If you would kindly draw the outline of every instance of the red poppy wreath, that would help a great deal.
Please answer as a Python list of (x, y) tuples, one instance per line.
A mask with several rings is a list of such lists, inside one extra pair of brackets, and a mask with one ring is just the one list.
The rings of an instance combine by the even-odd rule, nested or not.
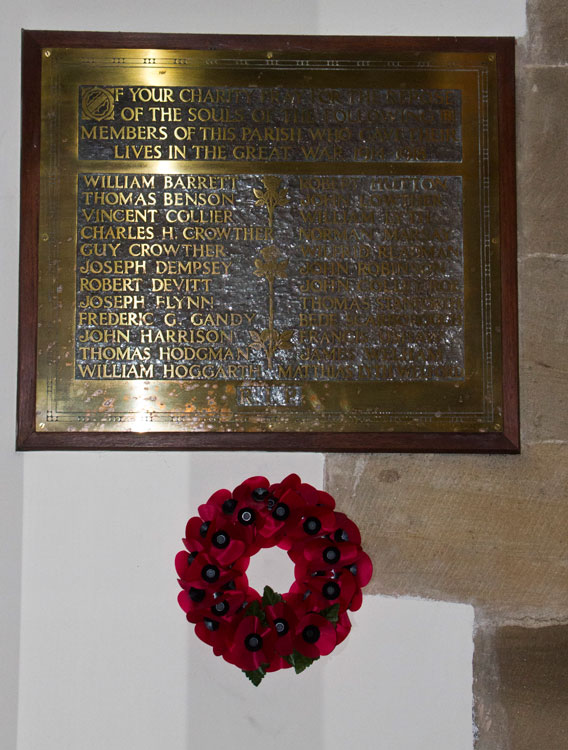
[[(189, 622), (194, 623), (197, 636), (213, 648), (214, 654), (243, 670), (253, 684), (258, 685), (266, 673), (293, 667), (299, 674), (321, 656), (329, 655), (348, 635), (351, 625), (347, 611), (359, 609), (362, 603), (362, 589), (372, 576), (372, 561), (362, 549), (359, 529), (345, 514), (335, 511), (335, 501), (332, 496), (305, 483), (294, 473), (272, 486), (265, 477), (250, 477), (232, 492), (219, 489), (199, 509), (199, 516), (190, 519), (186, 527), (185, 550), (178, 553), (175, 562), (181, 588), (178, 600)], [(293, 562), (295, 579), (289, 591), (281, 596), (266, 585), (262, 596), (248, 584), (246, 572), (251, 556), (262, 550), (276, 545), (286, 551)]]

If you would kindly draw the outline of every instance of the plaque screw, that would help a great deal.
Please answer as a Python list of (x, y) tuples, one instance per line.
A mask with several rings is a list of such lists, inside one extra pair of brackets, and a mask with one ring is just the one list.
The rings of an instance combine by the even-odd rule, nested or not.
[(268, 52), (267, 54), (267, 58), (270, 59), (274, 58), (273, 57), (273, 53), (272, 52)]
[(48, 241), (49, 239), (49, 238), (48, 234), (43, 234), (42, 236), (42, 240), (44, 241)]
[(45, 57), (50, 57), (51, 55), (51, 51), (49, 50), (45, 50), (44, 53)]
[(495, 60), (495, 55), (489, 55), (489, 58), (488, 58), (490, 62), (496, 61)]

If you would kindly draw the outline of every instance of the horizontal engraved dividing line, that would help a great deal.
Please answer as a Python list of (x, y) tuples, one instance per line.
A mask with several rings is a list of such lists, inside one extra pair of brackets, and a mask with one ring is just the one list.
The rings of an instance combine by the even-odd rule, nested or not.
[[(390, 412), (372, 408), (362, 409), (351, 407), (348, 415), (342, 410), (319, 411), (322, 418), (343, 419), (347, 417), (355, 419), (370, 415), (388, 419), (417, 418), (432, 421), (454, 420), (467, 421), (471, 419), (478, 419), (484, 416), (484, 411), (460, 412), (445, 412), (395, 411)], [(216, 415), (207, 410), (199, 410), (189, 413), (182, 411), (168, 410), (157, 412), (143, 412), (149, 415), (149, 421), (156, 421), (163, 417), (174, 416), (178, 418), (182, 417), (192, 421), (196, 419), (211, 418)], [(274, 406), (267, 407), (258, 407), (254, 406), (246, 407), (246, 415), (253, 415), (266, 416), (266, 410), (270, 408), (277, 410), (282, 407)], [(85, 411), (66, 410), (62, 409), (56, 412), (58, 418), (85, 416)], [(112, 415), (123, 418), (134, 417), (139, 417), (141, 413), (137, 411), (113, 411)], [(286, 406), (285, 409), (295, 409), (299, 412), (314, 415), (315, 410), (303, 407)], [(105, 420), (105, 412), (89, 414), (89, 421), (99, 419)], [(234, 414), (235, 418), (240, 418), (242, 414)]]
[[(372, 407), (360, 408), (352, 404), (349, 409), (355, 414), (366, 414), (371, 413), (383, 416), (398, 416), (409, 417), (416, 416), (435, 419), (440, 419), (447, 416), (452, 417), (478, 417), (484, 414), (484, 410), (460, 411), (443, 411), (439, 409), (430, 411), (410, 410), (391, 411)], [(191, 418), (198, 414), (211, 414), (211, 410), (203, 410), (189, 413), (180, 409), (171, 408), (166, 410), (143, 412), (154, 415), (154, 419), (160, 415), (173, 414), (177, 416), (186, 416)], [(72, 408), (66, 409), (62, 407), (58, 413), (70, 415), (85, 414), (85, 410), (81, 411)], [(331, 409), (327, 411), (322, 411), (322, 415), (346, 415), (345, 410)], [(122, 415), (139, 414), (139, 411), (115, 410), (113, 414)], [(267, 407), (247, 406), (247, 413), (251, 413), (257, 407), (260, 414), (264, 413)], [(81, 381), (82, 386), (103, 382), (107, 385), (111, 385), (113, 381)], [(274, 382), (270, 381), (263, 385), (273, 386)], [(211, 383), (211, 381), (194, 381), (200, 383)], [(166, 381), (170, 384), (183, 381)], [(278, 409), (278, 405), (272, 405), (272, 408)], [(304, 409), (313, 413), (313, 409)], [(100, 416), (105, 416), (101, 411)], [(290, 408), (300, 408), (298, 407), (286, 407)]]
[[(373, 415), (388, 419), (397, 418), (411, 419), (420, 418), (439, 422), (445, 419), (460, 420), (477, 420), (485, 414), (484, 410), (460, 411), (443, 411), (439, 409), (429, 411), (423, 410), (407, 410), (391, 411), (373, 407), (359, 408), (353, 405), (350, 409), (349, 416), (356, 418), (368, 415)], [(212, 417), (211, 409), (200, 409), (190, 412), (173, 407), (162, 410), (144, 412), (153, 420), (171, 416), (184, 417), (190, 420), (207, 416)], [(53, 416), (61, 418), (90, 415), (94, 419), (105, 417), (105, 412), (99, 412), (91, 413), (86, 410), (77, 410), (76, 405), (72, 400), (69, 408), (65, 408), (65, 404), (52, 411)], [(261, 416), (265, 414), (268, 408), (279, 409), (278, 405), (265, 406), (251, 405), (246, 408), (246, 415), (257, 413)], [(322, 417), (339, 418), (345, 419), (346, 415), (345, 410), (331, 409), (329, 411), (323, 410), (320, 413)], [(140, 416), (140, 411), (122, 409), (113, 411), (112, 414), (123, 418), (131, 416)], [(314, 410), (310, 408), (286, 405), (286, 409), (293, 408), (298, 412), (314, 414)], [(111, 385), (113, 381), (104, 381), (107, 386)], [(93, 385), (103, 381), (89, 381)], [(83, 386), (88, 384), (85, 380), (81, 382)]]
[(224, 59), (210, 58), (137, 58), (117, 56), (109, 59), (100, 58), (64, 59), (57, 60), (58, 64), (67, 66), (86, 65), (93, 65), (101, 68), (126, 67), (147, 69), (153, 67), (164, 69), (200, 69), (207, 68), (232, 69), (253, 68), (288, 70), (306, 69), (324, 71), (360, 71), (361, 69), (391, 71), (430, 72), (485, 72), (489, 63), (484, 61), (470, 64), (456, 61), (449, 61), (443, 64), (426, 61), (407, 61), (395, 60), (383, 61), (375, 60), (323, 59), (300, 58), (296, 59), (274, 58), (228, 58)]
[[(347, 421), (345, 414), (319, 416), (307, 411), (293, 411), (265, 413), (250, 408), (235, 415), (221, 420), (209, 413), (201, 413), (194, 416), (161, 414), (147, 425), (148, 431), (160, 424), (180, 423), (190, 425), (202, 425), (205, 421), (211, 425), (210, 429), (216, 432), (226, 432), (221, 427), (241, 425), (242, 431), (253, 432), (265, 427), (274, 428), (279, 427), (279, 421), (283, 419), (282, 430), (273, 429), (277, 432), (328, 432), (326, 425), (340, 424), (343, 428), (340, 432), (351, 432), (350, 425), (362, 425), (365, 432), (385, 432), (385, 425), (394, 425), (398, 423), (399, 431), (407, 431), (410, 426), (416, 427), (420, 424), (434, 429), (424, 431), (450, 432), (446, 426), (451, 425), (481, 429), (488, 432), (501, 431), (498, 425), (491, 425), (491, 431), (483, 418), (469, 419), (451, 418), (443, 419), (414, 417), (411, 425), (395, 417), (384, 417), (376, 424), (377, 415), (371, 413), (367, 415), (350, 415)], [(127, 423), (140, 420), (139, 414), (131, 417), (78, 417), (76, 421), (88, 423)], [(319, 424), (302, 427), (302, 418), (310, 417), (312, 421), (315, 415)], [(72, 421), (56, 419), (52, 421)], [(254, 425), (249, 423), (254, 418)]]
[[(440, 421), (444, 418), (479, 418), (485, 414), (484, 410), (461, 411), (443, 411), (439, 408), (431, 411), (421, 410), (404, 410), (391, 411), (372, 407), (360, 408), (351, 404), (349, 414), (357, 415), (372, 414), (384, 417), (396, 417), (407, 418), (418, 417)], [(153, 415), (153, 419), (167, 415), (186, 416), (189, 420), (201, 415), (211, 415), (211, 411), (199, 410), (189, 413), (183, 410), (177, 411), (175, 407), (164, 410), (143, 412)], [(63, 406), (56, 410), (59, 417), (85, 415), (85, 410), (81, 411)], [(94, 380), (81, 381), (82, 388), (90, 384), (104, 383), (109, 388), (118, 381), (107, 380), (103, 381)], [(321, 416), (337, 416), (346, 417), (345, 410), (321, 410)], [(126, 410), (114, 410), (112, 414), (124, 416), (141, 414), (139, 411), (130, 411)], [(150, 382), (170, 385), (175, 382), (187, 382), (185, 381), (150, 381)], [(252, 414), (256, 406), (246, 407), (246, 414)], [(258, 407), (258, 413), (263, 415), (268, 407)], [(211, 381), (193, 380), (188, 382), (194, 382), (200, 384), (211, 383)], [(276, 381), (268, 381), (261, 385), (274, 386)], [(313, 414), (315, 410), (303, 408), (304, 412)], [(99, 414), (93, 414), (93, 419), (97, 416), (104, 417), (104, 411)], [(123, 386), (132, 381), (123, 381), (119, 382)], [(399, 383), (395, 385), (412, 385), (412, 383)], [(392, 385), (389, 383), (380, 383), (379, 386)], [(302, 409), (302, 407), (285, 406), (289, 408)], [(231, 385), (243, 381), (231, 381)], [(297, 385), (298, 381), (289, 381)], [(279, 409), (278, 405), (271, 408)], [(340, 381), (343, 386), (346, 381)], [(437, 385), (451, 385), (441, 383)], [(216, 381), (218, 385), (224, 385)], [(350, 381), (355, 385), (355, 381)]]
[[(402, 432), (421, 424), (433, 427), (433, 432), (447, 432), (447, 425), (456, 425), (488, 431), (500, 431), (500, 425), (485, 420), (483, 416), (468, 418), (452, 417), (436, 418), (414, 416), (409, 424), (409, 418), (399, 418), (395, 416), (382, 416), (371, 412), (362, 416), (351, 413), (346, 420), (346, 413), (318, 415), (312, 411), (302, 410), (291, 411), (287, 406), (285, 412), (273, 412), (269, 414), (251, 408), (220, 420), (217, 415), (205, 412), (189, 415), (162, 413), (150, 420), (142, 417), (140, 413), (134, 413), (130, 416), (94, 414), (88, 415), (81, 413), (74, 415), (51, 414), (47, 422), (72, 423), (117, 423), (144, 422), (145, 431), (157, 430), (157, 425), (175, 422), (191, 425), (201, 425), (205, 422), (209, 423), (214, 431), (225, 432), (222, 428), (231, 425), (241, 425), (246, 432), (254, 431), (255, 426), (260, 429), (269, 425), (277, 424), (283, 419), (281, 432), (306, 432), (327, 431), (326, 425), (341, 424), (343, 432), (350, 432), (349, 425), (362, 425), (368, 432), (384, 432), (386, 424), (397, 425)], [(317, 416), (318, 425), (308, 424), (302, 430), (302, 423), (306, 417), (312, 421)]]
[(151, 174), (223, 174), (240, 175), (287, 174), (375, 176), (407, 175), (416, 176), (462, 176), (468, 166), (463, 162), (301, 162), (254, 162), (232, 161), (187, 161), (177, 160), (166, 161), (162, 160), (140, 162), (113, 160), (75, 160), (77, 173), (88, 172)]

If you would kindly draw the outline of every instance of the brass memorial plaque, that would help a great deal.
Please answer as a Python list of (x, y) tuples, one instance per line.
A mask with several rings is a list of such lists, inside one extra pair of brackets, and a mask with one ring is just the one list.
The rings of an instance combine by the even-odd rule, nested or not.
[(161, 45), (114, 44), (113, 35), (92, 35), (82, 44), (50, 41), (48, 32), (28, 32), (38, 66), (36, 102), (27, 107), (41, 116), (37, 228), (22, 230), (37, 249), (37, 307), (33, 331), (23, 331), (24, 344), (31, 335), (36, 359), (34, 419), (19, 447), (179, 447), (344, 450), (515, 450), (518, 443), (507, 424), (504, 361), (503, 276), (503, 148), (500, 144), (498, 54), (487, 44), (478, 50), (407, 49), (401, 44), (334, 49), (333, 40), (311, 44), (221, 44), (190, 36), (177, 48), (168, 36)]

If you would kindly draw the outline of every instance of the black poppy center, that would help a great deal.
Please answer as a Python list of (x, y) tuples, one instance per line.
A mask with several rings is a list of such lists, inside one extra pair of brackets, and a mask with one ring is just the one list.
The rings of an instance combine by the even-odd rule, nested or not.
[(263, 502), (267, 498), (269, 494), (269, 490), (261, 487), (257, 487), (259, 488), (254, 489), (252, 493), (252, 498), (257, 502)]
[(229, 605), (227, 601), (223, 600), (223, 601), (215, 603), (211, 608), (212, 612), (217, 615), (222, 616), (226, 614), (229, 610)]
[(352, 564), (348, 569), (351, 573), (352, 575), (356, 575), (358, 569), (356, 564)]
[(337, 529), (334, 534), (334, 540), (338, 542), (346, 542), (350, 539), (346, 531), (342, 529)]
[(199, 533), (201, 537), (205, 537), (209, 528), (211, 522), (207, 521), (202, 524), (200, 528)]
[(228, 534), (223, 531), (219, 531), (213, 536), (212, 541), (213, 546), (219, 549), (224, 549), (228, 546), (230, 542), (230, 538)]
[(290, 509), (288, 505), (284, 503), (277, 504), (272, 513), (272, 515), (276, 520), (283, 521), (288, 517), (290, 513)]
[(208, 630), (213, 631), (219, 630), (218, 629), (220, 625), (218, 621), (212, 620), (208, 618), (205, 618), (204, 621), (205, 626)]
[(254, 523), (255, 517), (255, 512), (250, 508), (243, 508), (238, 514), (238, 521), (242, 524), (246, 526)]
[(340, 594), (340, 588), (338, 584), (334, 582), (329, 582), (325, 584), (322, 590), (323, 595), (326, 599), (331, 600), (338, 598)]
[(278, 636), (284, 636), (289, 631), (289, 627), (288, 623), (285, 619), (281, 618), (274, 619), (274, 625)]
[(188, 555), (187, 564), (188, 566), (192, 564), (193, 561), (197, 555), (197, 552), (193, 552)]
[(314, 644), (319, 640), (320, 636), (320, 631), (318, 627), (314, 625), (309, 625), (304, 628), (302, 632), (302, 636), (305, 641), (310, 644)]
[(315, 535), (320, 531), (321, 527), (321, 523), (319, 519), (315, 517), (308, 517), (303, 524), (303, 528), (307, 535)]
[(246, 649), (252, 652), (255, 652), (261, 649), (263, 644), (263, 640), (261, 636), (255, 633), (252, 633), (245, 637), (244, 644)]
[(218, 580), (220, 574), (219, 570), (216, 566), (212, 565), (206, 565), (202, 568), (201, 575), (202, 579), (208, 582), (214, 582)]
[(226, 500), (222, 505), (222, 509), (224, 513), (229, 514), (233, 512), (237, 504), (237, 501), (231, 498), (231, 499)]
[(200, 602), (204, 599), (205, 595), (205, 591), (202, 589), (191, 587), (189, 591), (189, 596), (192, 601), (196, 603)]
[(334, 546), (330, 546), (325, 548), (323, 552), (323, 558), (325, 562), (332, 564), (337, 562), (340, 560), (341, 554), (338, 548)]

